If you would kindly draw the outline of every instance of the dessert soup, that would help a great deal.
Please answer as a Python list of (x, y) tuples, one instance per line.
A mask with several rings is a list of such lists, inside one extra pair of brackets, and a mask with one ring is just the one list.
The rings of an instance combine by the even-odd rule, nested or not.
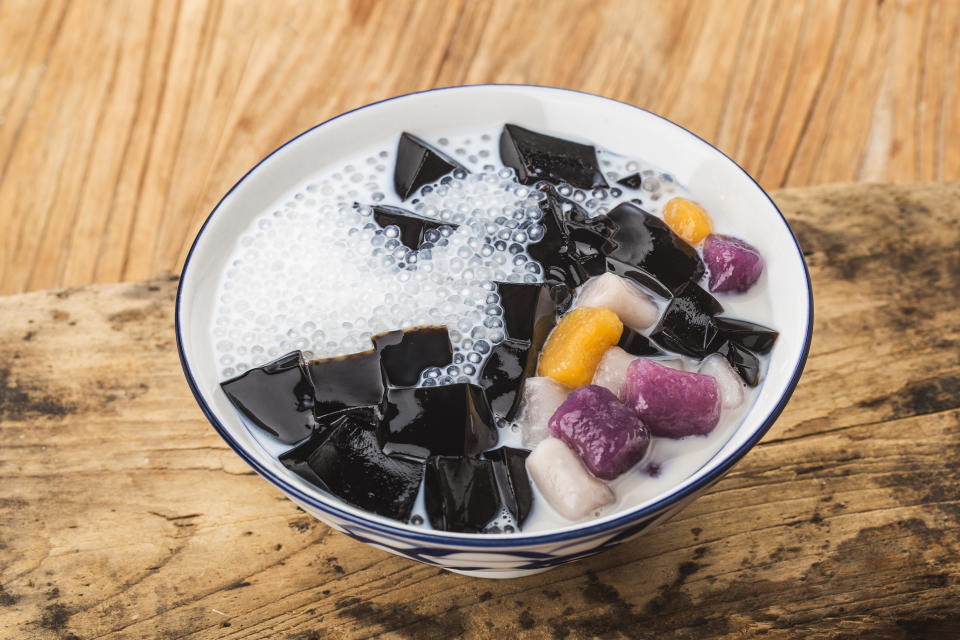
[(378, 146), (350, 151), (337, 166), (323, 166), (263, 213), (242, 233), (220, 278), (210, 333), (221, 385), (259, 445), (322, 492), (410, 526), (480, 534), (544, 532), (623, 510), (665, 493), (702, 467), (729, 440), (756, 397), (776, 338), (761, 255), (751, 246), (751, 228), (729, 228), (721, 212), (703, 210), (696, 202), (695, 185), (679, 185), (669, 174), (644, 162), (642, 149), (599, 149), (564, 132), (534, 131), (507, 122), (497, 127), (429, 135), (401, 131)]

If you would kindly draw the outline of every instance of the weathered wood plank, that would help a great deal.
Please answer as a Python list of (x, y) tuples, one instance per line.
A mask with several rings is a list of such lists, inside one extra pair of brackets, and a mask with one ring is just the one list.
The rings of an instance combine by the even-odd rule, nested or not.
[(297, 133), (344, 110), (393, 95), (451, 84), (494, 82), (535, 83), (574, 88), (607, 95), (660, 113), (715, 143), (769, 188), (858, 180), (960, 180), (960, 94), (960, 3), (948, 0), (777, 2), (730, 0), (577, 0), (553, 1), (341, 0), (326, 2), (223, 0), (142, 1), (4, 0), (0, 14), (0, 293), (150, 278), (177, 271), (201, 221), (237, 178), (268, 152)]
[(813, 350), (802, 381), (790, 405), (766, 438), (711, 491), (661, 528), (617, 550), (534, 577), (510, 581), (473, 580), (410, 562), (354, 542), (310, 518), (250, 471), (205, 422), (181, 376), (171, 329), (175, 280), (57, 290), (0, 298), (0, 638), (57, 638), (410, 638), (515, 636), (537, 638), (767, 637), (780, 638), (955, 638), (960, 632), (960, 396), (960, 184), (919, 186), (842, 186), (780, 191), (775, 197), (800, 237), (813, 275), (817, 314)]

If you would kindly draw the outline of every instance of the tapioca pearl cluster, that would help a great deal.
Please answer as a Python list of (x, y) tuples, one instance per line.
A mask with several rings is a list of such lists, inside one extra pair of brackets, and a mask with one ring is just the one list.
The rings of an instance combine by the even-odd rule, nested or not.
[(437, 140), (438, 147), (462, 164), (473, 166), (488, 163), (499, 158), (499, 152), (498, 148), (499, 136), (485, 133), (480, 135), (442, 137)]
[[(479, 173), (457, 172), (435, 185), (424, 187), (414, 205), (419, 214), (449, 223), (427, 233), (424, 243), (415, 251), (400, 244), (398, 227), (381, 228), (374, 222), (372, 206), (357, 204), (343, 188), (337, 201), (311, 196), (331, 181), (312, 183), (278, 210), (255, 221), (241, 240), (233, 262), (224, 277), (214, 329), (215, 347), (223, 378), (234, 375), (297, 348), (310, 357), (329, 357), (369, 349), (371, 336), (391, 330), (431, 324), (447, 325), (454, 348), (453, 363), (439, 372), (424, 372), (423, 385), (473, 380), (491, 348), (503, 339), (503, 319), (494, 281), (541, 282), (541, 266), (529, 258), (525, 246), (543, 237), (538, 206), (541, 194), (515, 182), (512, 171), (487, 167)], [(357, 175), (346, 167), (338, 175)]]
[[(612, 197), (619, 198), (624, 193), (635, 199), (638, 197), (648, 209), (659, 209), (658, 203), (669, 199), (670, 195), (681, 191), (686, 192), (679, 185), (671, 174), (661, 171), (647, 163), (619, 155), (603, 149), (598, 149), (598, 159), (604, 175), (611, 187), (610, 193), (613, 195), (613, 189), (623, 192)], [(638, 192), (617, 186), (615, 181), (638, 172), (641, 177), (641, 187), (639, 196), (632, 196)], [(589, 212), (594, 213), (595, 207), (585, 205)]]
[(295, 195), (292, 201), (285, 202), (285, 206), (297, 206), (297, 200), (304, 199), (303, 204), (309, 207), (315, 206), (318, 200), (326, 202), (344, 200), (355, 200), (361, 197), (367, 197), (374, 203), (383, 201), (387, 196), (392, 175), (393, 160), (391, 151), (381, 150), (371, 155), (358, 158), (355, 162), (349, 163), (306, 184), (301, 191)]
[(558, 194), (578, 204), (592, 217), (608, 213), (610, 209), (618, 203), (623, 194), (623, 190), (615, 186), (608, 189), (598, 188), (591, 190), (578, 189), (564, 182), (557, 187)]
[[(315, 274), (331, 272), (330, 264), (337, 264), (360, 252), (369, 252), (358, 234), (343, 234), (344, 230), (355, 227), (363, 221), (347, 208), (318, 211), (287, 210), (278, 216), (263, 217), (253, 225), (258, 231), (241, 239), (241, 247), (226, 273), (221, 289), (214, 333), (220, 364), (237, 372), (260, 364), (293, 349), (332, 355), (360, 350), (363, 338), (368, 338), (376, 328), (365, 317), (339, 314), (333, 310), (350, 296), (341, 291), (338, 284)], [(344, 286), (356, 286), (372, 268), (370, 263), (358, 263), (340, 276)], [(316, 240), (318, 236), (337, 237), (318, 250)]]
[(496, 280), (538, 282), (543, 275), (538, 265), (525, 266), (531, 261), (525, 250), (528, 244), (543, 237), (544, 230), (539, 221), (543, 214), (536, 204), (544, 197), (540, 193), (515, 183), (511, 169), (474, 174), (455, 172), (453, 177), (443, 179), (435, 189), (424, 187), (423, 199), (415, 205), (416, 212), (426, 217), (460, 225), (445, 244), (441, 238), (436, 245), (450, 249), (442, 254), (434, 252), (438, 267), (442, 267), (451, 273), (459, 273), (462, 280)]

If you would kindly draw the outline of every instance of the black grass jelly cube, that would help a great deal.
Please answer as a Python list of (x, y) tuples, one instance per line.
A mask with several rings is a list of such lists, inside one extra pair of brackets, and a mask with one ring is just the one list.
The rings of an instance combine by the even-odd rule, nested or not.
[(622, 334), (617, 346), (618, 346), (628, 353), (637, 356), (655, 356), (664, 355), (664, 352), (651, 342), (649, 338), (625, 325), (624, 325)]
[(314, 388), (309, 379), (300, 351), (295, 351), (285, 355), (272, 362), (250, 370), (236, 377), (221, 383), (221, 387), (233, 405), (256, 426), (285, 443), (291, 444), (307, 438), (315, 427), (314, 410)]
[(764, 326), (743, 320), (724, 317), (714, 317), (713, 323), (725, 338), (755, 353), (763, 354), (769, 352), (779, 335), (777, 331)]
[(487, 460), (464, 457), (437, 456), (427, 459), (424, 480), (424, 495), (426, 509), (431, 525), (438, 530), (467, 533), (481, 533), (500, 512), (500, 502), (492, 463)]
[(382, 401), (385, 387), (378, 353), (372, 350), (344, 356), (310, 361), (307, 365), (314, 389), (315, 399), (315, 415), (319, 417), (331, 413), (354, 407), (377, 405)]
[(351, 504), (367, 511), (404, 522), (408, 520), (421, 483), (423, 468), (421, 463), (388, 456), (382, 452), (372, 425), (354, 415), (343, 415), (327, 434), (318, 433), (308, 441), (281, 456), (281, 463), (308, 481)]
[(713, 316), (722, 312), (723, 308), (718, 301), (695, 283), (689, 282), (677, 290), (675, 297), (671, 300), (650, 337), (653, 342), (667, 349), (696, 358), (702, 358), (716, 350), (722, 340), (716, 327), (713, 322)]
[(511, 513), (519, 528), (523, 524), (532, 507), (533, 501), (533, 494), (525, 464), (531, 451), (504, 446), (494, 450), (485, 452), (482, 457), (493, 462), (493, 469), (499, 490), (501, 503)]
[(516, 171), (518, 181), (526, 185), (531, 185), (544, 179), (555, 184), (566, 183), (578, 188), (589, 189), (608, 186), (598, 165), (595, 148), (591, 145), (582, 144), (536, 132), (511, 124), (505, 125), (500, 138), (500, 153), (502, 162)]
[(421, 187), (436, 181), (440, 178), (456, 169), (464, 169), (461, 165), (445, 154), (431, 146), (420, 138), (409, 133), (403, 132), (398, 143), (394, 179), (395, 189), (401, 200), (405, 200), (416, 193)]
[(378, 427), (379, 442), (385, 452), (422, 460), (431, 455), (457, 456), (461, 455), (474, 456), (496, 444), (498, 437), (491, 412), (482, 388), (468, 383), (418, 388), (388, 388), (382, 411), (383, 417)]
[(481, 371), (479, 382), (485, 393), (493, 413), (508, 420), (513, 420), (519, 408), (523, 381), (535, 373), (539, 350), (534, 350), (530, 342), (506, 339), (493, 347)]
[(705, 267), (695, 249), (681, 239), (659, 218), (630, 203), (622, 203), (606, 215), (617, 227), (610, 239), (616, 246), (607, 253), (608, 269), (619, 275), (633, 279), (661, 296), (668, 297), (689, 281), (697, 281), (704, 275)]
[(398, 240), (409, 249), (417, 250), (423, 242), (426, 232), (446, 226), (456, 229), (458, 225), (429, 218), (413, 213), (399, 207), (384, 205), (372, 205), (373, 217), (377, 224), (384, 228), (393, 225), (398, 226), (400, 233)]
[(639, 190), (642, 185), (642, 176), (636, 172), (617, 180), (617, 184), (621, 185), (634, 190)]
[(759, 381), (759, 360), (757, 356), (738, 344), (732, 341), (728, 341), (717, 347), (717, 352), (724, 356), (733, 368), (748, 385), (752, 387), (757, 385)]
[(392, 386), (412, 386), (418, 383), (421, 371), (430, 367), (442, 367), (452, 362), (452, 348), (447, 328), (440, 326), (430, 326), (403, 330), (392, 331), (372, 337), (376, 351), (380, 353), (380, 361), (387, 383)]

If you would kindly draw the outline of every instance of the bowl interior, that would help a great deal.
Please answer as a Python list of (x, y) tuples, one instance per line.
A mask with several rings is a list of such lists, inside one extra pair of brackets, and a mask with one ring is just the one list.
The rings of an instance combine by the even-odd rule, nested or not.
[[(811, 308), (809, 283), (802, 256), (790, 229), (770, 199), (742, 169), (704, 141), (664, 119), (630, 105), (587, 94), (543, 87), (489, 85), (442, 89), (399, 97), (354, 110), (309, 130), (273, 152), (241, 179), (216, 207), (199, 234), (184, 267), (178, 300), (177, 329), (183, 365), (197, 398), (208, 417), (232, 447), (260, 473), (290, 495), (326, 511), (387, 530), (421, 535), (426, 532), (360, 510), (328, 497), (285, 468), (252, 437), (220, 389), (208, 330), (220, 276), (240, 234), (258, 215), (318, 171), (409, 130), (428, 139), (459, 131), (511, 122), (530, 128), (567, 135), (624, 154), (642, 158), (668, 171), (692, 191), (694, 197), (732, 229), (744, 230), (744, 236), (760, 250), (766, 260), (765, 278), (779, 286), (768, 286), (771, 305), (769, 321), (780, 332), (761, 391), (739, 428), (708, 463), (669, 493), (596, 521), (532, 535), (482, 536), (489, 541), (500, 539), (515, 545), (529, 539), (612, 525), (634, 515), (655, 510), (702, 485), (746, 451), (780, 411), (800, 372), (809, 342)], [(430, 531), (434, 537), (462, 541), (478, 536)]]

